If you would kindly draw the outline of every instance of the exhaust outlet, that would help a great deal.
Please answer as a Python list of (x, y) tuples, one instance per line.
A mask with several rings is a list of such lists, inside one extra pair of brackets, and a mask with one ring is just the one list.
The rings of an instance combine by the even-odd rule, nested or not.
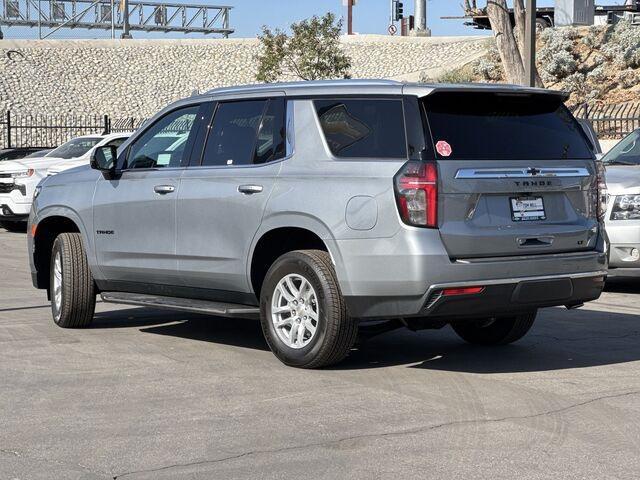
[(584, 303), (577, 303), (575, 304), (569, 304), (565, 305), (565, 307), (567, 310), (571, 310), (580, 308), (584, 306)]

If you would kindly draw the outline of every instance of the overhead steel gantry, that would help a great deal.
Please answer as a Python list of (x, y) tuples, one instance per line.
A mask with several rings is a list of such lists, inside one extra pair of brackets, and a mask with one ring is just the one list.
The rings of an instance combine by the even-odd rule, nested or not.
[[(207, 34), (220, 34), (226, 37), (235, 31), (230, 26), (230, 15), (231, 6), (220, 6), (143, 1), (111, 0), (0, 0), (0, 26), (12, 27), (17, 26), (39, 28), (39, 38), (45, 38), (61, 28), (72, 29), (92, 29), (111, 30), (114, 39), (116, 30), (127, 31), (196, 33)], [(52, 30), (44, 33), (44, 28)], [(123, 12), (128, 11), (128, 18)]]

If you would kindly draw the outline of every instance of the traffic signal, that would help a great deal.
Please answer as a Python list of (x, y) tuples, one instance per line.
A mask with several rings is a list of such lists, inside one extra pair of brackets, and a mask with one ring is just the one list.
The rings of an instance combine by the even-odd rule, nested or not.
[(403, 17), (403, 2), (399, 1), (400, 0), (395, 0), (394, 5), (394, 17), (395, 21), (400, 21)]

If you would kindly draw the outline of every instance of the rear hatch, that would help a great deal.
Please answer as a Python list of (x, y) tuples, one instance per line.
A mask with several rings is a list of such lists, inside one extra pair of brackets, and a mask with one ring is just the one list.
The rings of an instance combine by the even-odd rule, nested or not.
[(512, 93), (444, 90), (435, 92), (422, 99), (433, 143), (434, 155), (438, 165), (438, 224), (442, 240), (451, 258), (489, 257), (569, 252), (593, 249), (598, 236), (596, 168), (591, 148), (580, 126), (565, 106), (561, 95), (546, 93)]

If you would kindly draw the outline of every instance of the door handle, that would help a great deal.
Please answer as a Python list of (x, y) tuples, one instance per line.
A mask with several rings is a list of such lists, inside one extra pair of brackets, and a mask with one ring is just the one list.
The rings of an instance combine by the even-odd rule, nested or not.
[(163, 195), (170, 193), (173, 193), (175, 190), (175, 186), (171, 185), (156, 185), (154, 188), (154, 192), (158, 194)]
[(246, 195), (249, 195), (257, 193), (261, 193), (263, 190), (263, 186), (261, 185), (241, 185), (239, 186), (238, 187), (238, 192), (242, 193)]

